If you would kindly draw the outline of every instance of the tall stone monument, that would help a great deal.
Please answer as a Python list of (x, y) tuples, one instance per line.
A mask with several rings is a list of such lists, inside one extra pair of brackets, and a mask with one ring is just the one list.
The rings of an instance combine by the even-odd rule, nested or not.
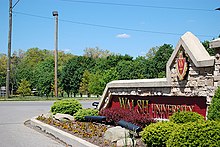
[(210, 56), (197, 37), (190, 32), (186, 32), (180, 39), (176, 47), (166, 65), (166, 78), (148, 79), (126, 80), (121, 80), (113, 81), (107, 84), (98, 107), (99, 110), (117, 107), (136, 111), (139, 113), (144, 113), (153, 118), (159, 118), (166, 119), (176, 111), (195, 111), (206, 117), (207, 107), (210, 103), (215, 91), (220, 84), (220, 40), (218, 39), (211, 42), (210, 47), (215, 48), (216, 56)]

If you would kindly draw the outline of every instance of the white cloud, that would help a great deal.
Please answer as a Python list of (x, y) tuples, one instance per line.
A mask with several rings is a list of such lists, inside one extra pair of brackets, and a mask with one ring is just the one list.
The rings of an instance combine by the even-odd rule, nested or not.
[(130, 35), (123, 33), (125, 34), (119, 34), (115, 36), (118, 38), (130, 38)]

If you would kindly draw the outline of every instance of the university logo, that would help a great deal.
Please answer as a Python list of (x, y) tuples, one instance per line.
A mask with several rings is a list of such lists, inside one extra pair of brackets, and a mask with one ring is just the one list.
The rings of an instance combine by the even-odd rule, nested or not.
[(183, 57), (183, 51), (180, 51), (178, 56), (179, 56), (177, 60), (177, 73), (179, 80), (183, 80), (186, 74), (187, 70), (187, 64), (186, 59), (187, 58)]

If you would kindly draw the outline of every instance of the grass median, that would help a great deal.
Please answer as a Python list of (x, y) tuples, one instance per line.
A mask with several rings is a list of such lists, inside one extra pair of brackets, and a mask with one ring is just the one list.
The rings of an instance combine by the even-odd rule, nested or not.
[(73, 98), (79, 100), (100, 100), (100, 98), (92, 97), (61, 97), (55, 98), (57, 97), (45, 97), (31, 96), (27, 96), (23, 97), (19, 96), (12, 96), (8, 98), (4, 97), (0, 97), (0, 101), (54, 101), (58, 100), (65, 99)]

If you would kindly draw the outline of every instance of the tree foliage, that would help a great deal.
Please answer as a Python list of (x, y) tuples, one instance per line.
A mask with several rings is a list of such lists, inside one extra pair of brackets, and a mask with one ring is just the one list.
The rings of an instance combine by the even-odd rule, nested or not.
[(3, 86), (5, 86), (6, 78), (6, 72), (7, 58), (5, 54), (0, 54), (0, 64), (1, 62), (0, 69), (0, 87)]
[[(134, 58), (126, 54), (125, 55), (115, 54), (107, 50), (103, 50), (98, 48), (86, 48), (84, 52), (84, 56), (75, 56), (71, 54), (67, 54), (62, 51), (58, 51), (58, 80), (59, 94), (63, 95), (64, 91), (69, 96), (79, 93), (86, 94), (94, 94), (101, 95), (107, 83), (114, 80), (123, 79), (129, 80), (130, 79), (156, 78), (165, 76), (166, 68), (166, 64), (173, 50), (171, 45), (165, 44), (159, 47), (152, 47), (146, 55), (147, 56)], [(18, 52), (14, 52), (11, 58), (11, 74), (10, 85), (17, 89), (22, 80), (28, 81), (31, 89), (37, 89), (40, 95), (47, 95), (45, 96), (53, 95), (54, 83), (54, 56), (52, 51), (44, 49), (42, 50), (38, 48), (31, 48), (26, 51), (20, 50)], [(0, 58), (0, 86), (5, 86), (6, 70), (7, 56), (1, 53)]]
[(50, 59), (49, 59), (47, 60), (46, 60), (37, 65), (37, 66), (34, 72), (36, 87), (40, 94), (41, 95), (46, 95), (48, 97), (51, 92), (53, 91), (54, 79), (54, 61)]
[(82, 56), (76, 56), (72, 58), (71, 58), (64, 67), (63, 70), (63, 72), (61, 74), (61, 86), (63, 89), (68, 95), (69, 97), (70, 92), (77, 93), (78, 93), (80, 86), (81, 81), (82, 81), (83, 74), (86, 69), (90, 69), (94, 63), (94, 59), (88, 57)]
[(19, 88), (18, 86), (17, 93), (19, 94), (23, 97), (29, 95), (31, 95), (31, 90), (30, 86), (31, 86), (29, 82), (26, 80), (21, 80), (20, 84), (19, 82)]
[(80, 84), (79, 92), (83, 94), (89, 94), (89, 80), (90, 72), (87, 70), (85, 70), (83, 74), (82, 80)]
[(209, 44), (210, 42), (206, 40), (202, 42), (202, 44), (208, 52), (210, 56), (214, 56), (215, 54), (214, 49), (209, 47)]
[(100, 58), (105, 58), (113, 54), (114, 53), (112, 53), (108, 50), (103, 50), (97, 47), (93, 48), (86, 48), (84, 51), (84, 56), (86, 57), (95, 58), (93, 59)]

